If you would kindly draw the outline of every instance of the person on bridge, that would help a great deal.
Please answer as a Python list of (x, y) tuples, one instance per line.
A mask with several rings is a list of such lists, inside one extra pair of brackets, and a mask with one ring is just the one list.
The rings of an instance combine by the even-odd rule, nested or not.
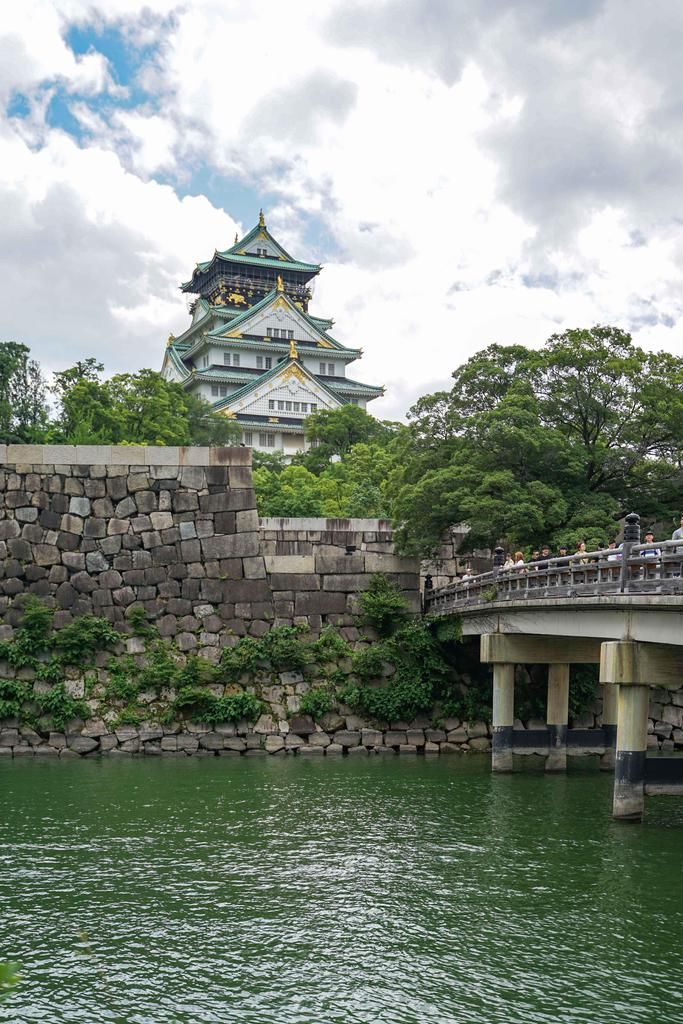
[[(658, 558), (661, 554), (661, 549), (654, 547), (645, 547), (641, 552), (641, 557), (646, 558)], [(645, 538), (644, 543), (651, 546), (654, 542), (654, 533), (652, 530), (648, 530), (645, 534)]]
[(672, 540), (683, 540), (683, 515), (681, 515), (680, 520), (680, 526), (676, 529), (674, 531), (672, 535)]
[(503, 570), (509, 570), (515, 567), (515, 561), (512, 556), (510, 552), (508, 552), (505, 561), (503, 565)]
[[(661, 558), (661, 548), (647, 546), (641, 550), (640, 555), (641, 559), (655, 560)], [(656, 576), (656, 570), (654, 566), (650, 565), (644, 565), (644, 578), (652, 578)], [(648, 530), (645, 534), (645, 545), (651, 545), (654, 541), (654, 534), (652, 530)]]
[(585, 557), (587, 552), (586, 543), (583, 539), (577, 545), (575, 557), (578, 557), (579, 564), (585, 565), (590, 564), (591, 560), (587, 557)]

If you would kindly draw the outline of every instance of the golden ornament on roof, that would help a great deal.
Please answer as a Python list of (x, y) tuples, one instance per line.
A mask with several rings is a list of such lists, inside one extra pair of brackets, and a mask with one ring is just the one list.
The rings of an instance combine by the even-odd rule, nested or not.
[(264, 210), (260, 209), (259, 214), (259, 227), (265, 227), (265, 220), (264, 216), (263, 211)]
[(296, 360), (298, 359), (298, 354), (294, 338), (290, 340), (289, 354), (289, 358)]
[(276, 287), (278, 292), (284, 292), (284, 287), (283, 280), (280, 274), (278, 274), (277, 277), (277, 282)]
[(235, 234), (234, 242), (235, 246), (237, 244), (239, 240), (239, 236), (237, 232)]

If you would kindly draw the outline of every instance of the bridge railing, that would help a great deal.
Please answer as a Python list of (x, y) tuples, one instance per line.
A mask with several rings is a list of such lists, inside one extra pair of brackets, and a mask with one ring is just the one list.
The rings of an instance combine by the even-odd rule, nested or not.
[(455, 582), (447, 586), (425, 592), (425, 610), (432, 614), (442, 614), (458, 608), (495, 603), (554, 598), (630, 594), (683, 594), (683, 541), (628, 544), (624, 548), (608, 549), (578, 553), (570, 556), (544, 559), (507, 569), (499, 568)]

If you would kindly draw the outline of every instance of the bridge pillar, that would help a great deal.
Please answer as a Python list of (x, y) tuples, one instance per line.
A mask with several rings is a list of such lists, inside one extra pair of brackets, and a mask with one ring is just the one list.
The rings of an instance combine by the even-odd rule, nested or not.
[(514, 677), (515, 665), (508, 663), (495, 663), (493, 667), (493, 711), (492, 734), (492, 772), (511, 772), (513, 767), (513, 731), (514, 709)]
[(655, 645), (645, 645), (631, 641), (603, 642), (601, 649), (600, 680), (607, 689), (611, 684), (617, 688), (617, 727), (613, 800), (613, 817), (627, 821), (641, 821), (644, 809), (649, 689), (649, 681), (666, 667)]
[(618, 713), (613, 800), (613, 817), (625, 820), (640, 821), (644, 810), (648, 707), (649, 701), (649, 686), (621, 684), (618, 689)]
[(569, 664), (558, 663), (548, 665), (547, 717), (549, 752), (545, 764), (546, 771), (566, 771), (567, 763), (567, 740), (569, 684), (570, 668)]
[(615, 766), (615, 752), (617, 728), (617, 686), (610, 683), (603, 683), (602, 727), (605, 738), (605, 753), (600, 756), (600, 771), (613, 771)]

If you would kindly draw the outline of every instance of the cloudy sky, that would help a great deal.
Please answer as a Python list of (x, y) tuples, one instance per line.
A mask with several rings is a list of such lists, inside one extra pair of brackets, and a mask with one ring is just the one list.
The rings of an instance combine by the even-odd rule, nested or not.
[(316, 286), (313, 311), (336, 319), (335, 336), (366, 353), (349, 374), (387, 387), (386, 398), (373, 404), (376, 415), (400, 418), (419, 394), (448, 385), (450, 372), (473, 352), (491, 342), (539, 344), (554, 331), (601, 322), (629, 328), (643, 346), (683, 353), (683, 60), (683, 4), (678, 0), (328, 0), (148, 0), (19, 0), (4, 4), (0, 38), (0, 338), (25, 342), (49, 370), (93, 354), (112, 372), (159, 366), (167, 334), (182, 332), (189, 319), (178, 287), (195, 265), (253, 226), (263, 205), (270, 229), (296, 257), (326, 264)]

